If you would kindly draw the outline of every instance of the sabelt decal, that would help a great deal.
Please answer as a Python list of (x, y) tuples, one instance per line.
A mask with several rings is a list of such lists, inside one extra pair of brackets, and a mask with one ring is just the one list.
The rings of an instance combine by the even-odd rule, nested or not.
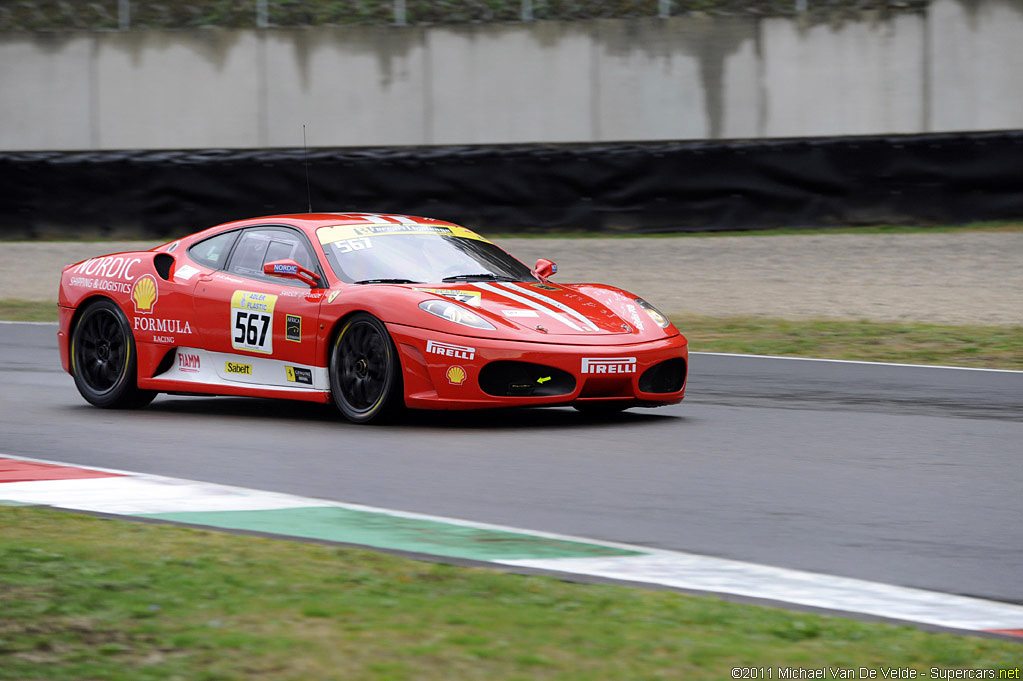
[(153, 276), (148, 274), (140, 277), (136, 280), (132, 288), (131, 298), (134, 304), (136, 314), (151, 314), (154, 310), (159, 296), (157, 282)]
[(428, 288), (423, 288), (417, 287), (415, 290), (440, 296), (450, 298), (467, 305), (478, 308), (482, 306), (482, 295), (480, 291)]
[(193, 373), (199, 372), (201, 368), (201, 359), (198, 354), (188, 353), (183, 353), (179, 352), (177, 355), (177, 365), (179, 371)]
[(285, 366), (287, 382), (300, 383), (310, 385), (312, 385), (313, 379), (311, 370), (305, 368), (289, 366)]
[(302, 338), (302, 320), (301, 316), (288, 314), (286, 316), (286, 340), (296, 342), (301, 342)]
[(232, 374), (252, 375), (252, 371), (253, 369), (251, 364), (228, 361), (225, 364), (225, 373)]
[(476, 349), (471, 347), (439, 342), (428, 340), (426, 346), (426, 352), (429, 354), (435, 354), (458, 359), (469, 360), (474, 360)]
[(636, 357), (589, 358), (583, 357), (581, 363), (581, 374), (632, 374), (636, 372)]
[(233, 348), (266, 354), (272, 354), (273, 327), (274, 311), (278, 297), (271, 294), (240, 290), (234, 292), (231, 302), (231, 336)]
[(464, 368), (458, 365), (453, 365), (447, 369), (446, 374), (447, 379), (452, 385), (461, 386), (465, 381), (467, 374)]

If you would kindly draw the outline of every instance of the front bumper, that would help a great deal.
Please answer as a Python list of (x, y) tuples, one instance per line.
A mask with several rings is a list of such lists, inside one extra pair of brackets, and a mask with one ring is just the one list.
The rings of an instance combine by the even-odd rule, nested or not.
[[(546, 406), (579, 403), (613, 402), (638, 406), (658, 406), (677, 403), (683, 399), (688, 362), (687, 341), (682, 335), (640, 343), (597, 345), (554, 344), (485, 339), (454, 335), (388, 322), (387, 327), (397, 347), (403, 370), (405, 401), (408, 407), (426, 409), (470, 409), (521, 406)], [(675, 381), (670, 392), (650, 391), (667, 389), (664, 381), (651, 383), (649, 370), (673, 359), (673, 369), (681, 368), (681, 379)], [(502, 383), (506, 374), (513, 377)], [(510, 373), (504, 370), (510, 367), (516, 370)]]

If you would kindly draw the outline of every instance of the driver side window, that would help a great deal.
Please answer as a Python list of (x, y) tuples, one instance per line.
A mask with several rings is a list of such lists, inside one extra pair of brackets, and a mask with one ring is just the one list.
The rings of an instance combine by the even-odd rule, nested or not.
[(264, 274), (263, 267), (266, 263), (284, 259), (293, 259), (301, 266), (314, 271), (319, 270), (304, 238), (295, 231), (281, 228), (252, 228), (243, 232), (232, 254), (227, 269), (231, 273), (290, 286), (308, 286), (302, 282), (292, 279), (286, 279)]

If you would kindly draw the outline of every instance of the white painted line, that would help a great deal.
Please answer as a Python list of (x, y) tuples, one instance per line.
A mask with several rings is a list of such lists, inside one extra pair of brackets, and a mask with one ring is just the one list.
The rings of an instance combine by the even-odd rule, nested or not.
[(1023, 621), (1023, 606), (860, 580), (676, 552), (657, 552), (649, 555), (619, 557), (509, 560), (498, 561), (510, 565), (660, 585), (691, 590), (723, 593), (797, 604), (830, 610), (858, 613), (965, 630), (1018, 629)]
[(0, 453), (1, 457), (116, 473), (127, 477), (0, 483), (0, 500), (120, 515), (155, 513), (272, 509), (327, 506), (385, 515), (628, 550), (642, 554), (621, 557), (506, 560), (493, 563), (701, 591), (728, 594), (960, 629), (982, 631), (1023, 629), (1023, 606), (849, 578), (560, 534), (257, 490)]
[(113, 477), (0, 483), (0, 497), (12, 501), (85, 511), (122, 515), (128, 515), (190, 511), (234, 511), (267, 510), (302, 507), (316, 505), (309, 499), (295, 496), (153, 476)]
[(784, 360), (811, 362), (822, 362), (844, 364), (885, 366), (936, 369), (948, 369), (953, 370), (1002, 373), (1023, 373), (1023, 370), (1016, 370), (940, 365), (913, 364), (850, 360), (788, 356), (782, 356), (747, 354), (710, 352), (700, 352), (692, 351), (689, 355), (699, 355), (744, 358)]

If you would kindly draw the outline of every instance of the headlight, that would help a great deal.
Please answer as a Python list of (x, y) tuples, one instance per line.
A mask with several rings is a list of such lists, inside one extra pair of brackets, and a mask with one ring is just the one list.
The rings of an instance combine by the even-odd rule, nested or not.
[(666, 328), (670, 323), (668, 319), (653, 306), (646, 301), (638, 297), (635, 302), (642, 307), (654, 322), (662, 328)]
[(421, 302), (418, 306), (426, 312), (455, 323), (483, 330), (496, 330), (496, 327), (475, 313), (461, 306), (451, 302), (437, 299), (432, 299)]

